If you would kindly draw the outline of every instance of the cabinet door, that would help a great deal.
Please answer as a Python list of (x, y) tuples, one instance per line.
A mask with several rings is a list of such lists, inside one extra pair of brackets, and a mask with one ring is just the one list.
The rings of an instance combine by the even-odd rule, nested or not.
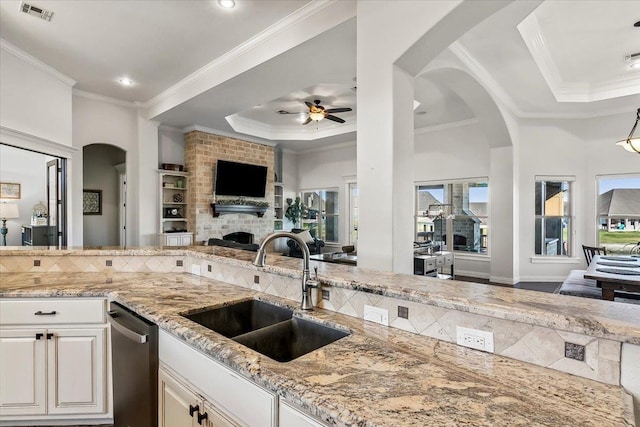
[(197, 425), (196, 419), (200, 411), (204, 411), (202, 403), (196, 394), (192, 392), (166, 372), (164, 369), (160, 368), (158, 378), (159, 387), (158, 394), (158, 427), (191, 427)]
[(324, 427), (324, 425), (291, 405), (287, 402), (281, 399), (279, 406), (279, 427)]
[(207, 424), (202, 423), (207, 427), (238, 427), (238, 424), (237, 424), (231, 420), (210, 403), (206, 401), (204, 403), (204, 410), (207, 416)]
[(0, 417), (10, 415), (23, 415), (46, 414), (46, 389), (45, 385), (46, 359), (44, 330), (32, 329), (24, 330), (0, 330)]
[(100, 413), (105, 412), (106, 389), (105, 340), (105, 327), (100, 328), (64, 329), (49, 329), (47, 334), (48, 394), (48, 414), (77, 414)]
[(193, 235), (191, 234), (184, 234), (182, 235), (181, 236), (181, 246), (191, 246), (193, 243)]
[(165, 237), (165, 241), (164, 246), (180, 246), (181, 242), (180, 236), (178, 235), (166, 235)]

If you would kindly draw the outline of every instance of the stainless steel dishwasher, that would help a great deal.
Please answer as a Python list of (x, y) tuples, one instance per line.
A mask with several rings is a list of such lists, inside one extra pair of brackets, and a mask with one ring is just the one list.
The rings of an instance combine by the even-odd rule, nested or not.
[(111, 327), (114, 413), (114, 427), (157, 427), (158, 359), (158, 329), (156, 325), (116, 302), (111, 302), (108, 314)]

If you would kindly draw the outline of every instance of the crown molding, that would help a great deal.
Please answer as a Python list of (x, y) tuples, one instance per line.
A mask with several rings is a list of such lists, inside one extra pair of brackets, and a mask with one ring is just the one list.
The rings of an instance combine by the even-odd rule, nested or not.
[(273, 147), (278, 144), (270, 141), (260, 140), (256, 138), (242, 136), (241, 138), (238, 134), (224, 131), (194, 124), (186, 127), (182, 129), (182, 133), (186, 134), (192, 131), (197, 131), (215, 135), (227, 137), (241, 140), (245, 141)]
[(633, 73), (614, 78), (593, 83), (576, 82), (564, 80), (558, 67), (548, 48), (549, 44), (545, 38), (536, 15), (532, 13), (516, 26), (551, 91), (558, 102), (591, 102), (616, 98), (629, 95), (635, 95), (640, 93), (640, 77), (637, 73)]
[(320, 152), (333, 151), (337, 149), (348, 148), (355, 148), (357, 145), (357, 140), (344, 142), (328, 145), (321, 145), (315, 146), (305, 149), (299, 150), (294, 153), (298, 155), (314, 153)]
[(75, 147), (66, 145), (44, 138), (3, 126), (0, 126), (0, 142), (4, 144), (41, 153), (64, 158), (70, 158), (74, 154), (80, 150)]
[[(466, 48), (460, 41), (455, 41), (449, 48), (452, 52), (481, 84), (486, 88), (491, 96), (496, 98), (500, 103), (516, 117), (522, 119), (589, 119), (609, 116), (619, 114), (628, 113), (630, 109), (623, 107), (605, 110), (595, 113), (559, 113), (539, 111), (529, 112), (525, 112), (518, 107), (513, 99), (480, 63)], [(429, 70), (426, 70), (424, 74), (428, 74)]]
[(308, 127), (303, 127), (302, 125), (285, 127), (276, 127), (254, 120), (249, 119), (242, 117), (236, 114), (225, 117), (227, 121), (236, 132), (238, 132), (269, 140), (275, 140), (279, 141), (290, 140), (296, 140), (311, 141), (356, 131), (356, 125), (355, 121), (351, 121), (350, 123), (315, 131), (310, 131)]
[(136, 103), (122, 100), (98, 94), (91, 92), (85, 91), (78, 89), (73, 89), (71, 93), (75, 96), (107, 103), (115, 105), (122, 106), (129, 108), (138, 108), (138, 105)]
[(27, 53), (4, 39), (0, 38), (0, 48), (40, 70), (56, 78), (69, 87), (73, 87), (77, 82), (71, 78)]
[(418, 128), (414, 130), (414, 134), (421, 134), (442, 131), (454, 128), (467, 126), (479, 124), (479, 119), (475, 118), (452, 122), (435, 125)]
[(468, 50), (459, 40), (449, 46), (449, 50), (471, 71), (482, 85), (508, 109), (515, 115), (519, 117), (524, 117), (525, 113), (520, 109), (508, 93), (493, 77), (487, 70)]
[(162, 124), (161, 123), (158, 127), (159, 130), (161, 131), (165, 131), (173, 133), (178, 133), (183, 134), (183, 128)]
[(356, 2), (351, 0), (316, 0), (310, 2), (261, 32), (186, 77), (174, 85), (142, 104), (148, 111), (149, 118), (154, 117), (181, 103), (254, 66), (258, 65), (311, 38), (347, 20), (356, 16)]

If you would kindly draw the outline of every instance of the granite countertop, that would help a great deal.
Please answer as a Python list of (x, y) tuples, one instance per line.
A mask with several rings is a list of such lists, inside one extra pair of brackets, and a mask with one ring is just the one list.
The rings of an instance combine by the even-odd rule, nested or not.
[[(626, 304), (504, 287), (381, 271), (312, 260), (310, 266), (318, 268), (318, 274), (322, 284), (351, 289), (457, 310), (608, 339), (640, 345), (640, 305)], [(90, 249), (74, 248), (59, 250), (35, 247), (0, 247), (0, 255), (45, 256), (107, 256), (130, 255), (151, 256), (155, 255), (190, 256), (248, 268), (258, 268), (250, 265), (257, 253), (215, 246), (192, 246), (174, 248), (144, 247), (127, 249), (117, 248), (94, 248)], [(269, 253), (264, 271), (286, 276), (299, 277), (303, 260)]]
[[(124, 273), (5, 273), (0, 274), (0, 297), (106, 297), (121, 302), (156, 323), (163, 329), (268, 389), (302, 406), (328, 423), (337, 425), (378, 426), (432, 425), (443, 426), (634, 426), (630, 396), (621, 387), (607, 385), (583, 378), (386, 327), (318, 308), (312, 312), (300, 312), (295, 302), (190, 274)], [(350, 330), (351, 335), (287, 363), (276, 362), (182, 317), (183, 313), (254, 297), (293, 308), (295, 315)]]

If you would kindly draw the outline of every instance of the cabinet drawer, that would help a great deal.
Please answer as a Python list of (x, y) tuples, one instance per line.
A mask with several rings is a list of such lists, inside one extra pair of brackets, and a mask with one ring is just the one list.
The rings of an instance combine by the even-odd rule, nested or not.
[(92, 323), (105, 323), (105, 315), (106, 299), (64, 299), (58, 298), (36, 299), (0, 299), (0, 325), (36, 324), (53, 325), (57, 324)]
[(446, 254), (445, 257), (445, 265), (448, 266), (452, 265), (454, 260), (454, 255), (452, 254)]

